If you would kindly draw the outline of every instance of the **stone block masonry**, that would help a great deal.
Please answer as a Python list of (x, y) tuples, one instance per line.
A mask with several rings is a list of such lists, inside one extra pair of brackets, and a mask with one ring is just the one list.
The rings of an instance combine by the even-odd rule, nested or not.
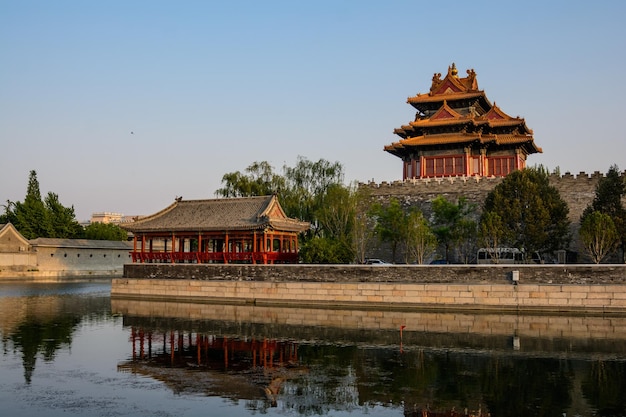
[[(256, 305), (313, 306), (352, 308), (402, 309), (445, 309), (470, 310), (626, 313), (626, 265), (511, 265), (417, 266), (305, 265), (259, 265), (125, 264), (124, 278), (114, 279), (111, 294), (113, 298), (132, 298), (203, 302), (239, 303)], [(519, 280), (516, 284), (511, 278), (513, 271), (518, 271)]]

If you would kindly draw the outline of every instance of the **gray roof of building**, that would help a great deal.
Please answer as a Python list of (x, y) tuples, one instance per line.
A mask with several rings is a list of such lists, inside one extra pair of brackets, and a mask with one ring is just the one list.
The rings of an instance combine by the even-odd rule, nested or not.
[(255, 230), (261, 230), (267, 228), (284, 231), (300, 232), (309, 229), (309, 223), (286, 217), (283, 210), (275, 196), (258, 196), (257, 197), (227, 198), (196, 200), (183, 200), (179, 198), (171, 205), (152, 215), (138, 219), (131, 223), (122, 224), (121, 227), (132, 232), (184, 232)]
[(124, 241), (95, 240), (83, 239), (73, 239), (51, 238), (42, 238), (30, 239), (29, 242), (33, 247), (48, 247), (71, 248), (111, 249), (127, 250), (132, 249), (133, 245), (132, 242)]

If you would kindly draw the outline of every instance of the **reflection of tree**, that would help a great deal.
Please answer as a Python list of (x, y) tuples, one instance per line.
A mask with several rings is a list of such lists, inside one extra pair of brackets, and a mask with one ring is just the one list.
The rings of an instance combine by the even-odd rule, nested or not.
[(626, 362), (613, 362), (612, 360), (610, 364), (600, 360), (590, 364), (587, 378), (582, 382), (582, 388), (586, 398), (598, 411), (598, 415), (603, 416), (623, 416), (626, 411), (626, 378)]
[(569, 363), (565, 361), (539, 358), (515, 359), (500, 359), (490, 360), (486, 368), (482, 373), (482, 386), (486, 402), (492, 415), (529, 417), (529, 415), (536, 416), (561, 416), (571, 403), (570, 391), (572, 387), (572, 371)]
[(72, 317), (65, 317), (61, 316), (58, 320), (39, 322), (31, 319), (22, 323), (10, 337), (15, 347), (21, 349), (22, 353), (24, 370), (24, 376), (27, 383), (30, 383), (35, 366), (37, 355), (41, 352), (45, 361), (50, 361), (54, 359), (56, 351), (63, 346), (71, 344), (71, 336), (74, 329), (80, 320)]
[(86, 314), (91, 314), (91, 318), (96, 318), (100, 314), (110, 314), (108, 298), (63, 296), (41, 296), (39, 297), (24, 297), (20, 300), (24, 305), (25, 314), (15, 322), (19, 323), (8, 333), (3, 335), (4, 352), (8, 352), (6, 345), (11, 344), (14, 351), (21, 351), (24, 370), (24, 376), (26, 383), (30, 384), (35, 367), (38, 355), (41, 355), (44, 361), (53, 361), (58, 350), (71, 344), (73, 333), (79, 323), (84, 319)]

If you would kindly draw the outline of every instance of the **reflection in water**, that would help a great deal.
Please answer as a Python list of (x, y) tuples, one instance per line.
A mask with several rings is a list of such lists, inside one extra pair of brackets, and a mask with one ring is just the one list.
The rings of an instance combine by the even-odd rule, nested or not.
[(222, 403), (220, 414), (315, 415), (352, 416), (377, 415), (415, 417), (432, 416), (626, 416), (626, 317), (604, 316), (563, 316), (343, 310), (262, 307), (250, 305), (217, 305), (110, 299), (108, 286), (90, 285), (0, 286), (0, 327), (3, 355), (0, 359), (0, 400), (9, 414), (28, 405), (28, 415), (211, 415), (206, 409)]
[[(110, 311), (109, 298), (105, 296), (94, 297), (94, 288), (99, 288), (97, 283), (68, 285), (43, 284), (26, 286), (18, 284), (3, 284), (0, 300), (0, 332), (2, 336), (2, 347), (5, 354), (11, 349), (21, 351), (25, 382), (30, 384), (38, 356), (47, 362), (54, 361), (56, 352), (71, 345), (73, 332), (82, 320), (92, 318)], [(89, 287), (90, 297), (79, 296), (85, 289)]]
[[(131, 328), (132, 359), (120, 365), (120, 369), (152, 376), (163, 381), (176, 393), (199, 393), (243, 400), (251, 411), (266, 412), (273, 407), (302, 415), (326, 414), (334, 410), (350, 411), (382, 405), (400, 410), (408, 417), (430, 415), (473, 415), (518, 416), (541, 415), (626, 416), (626, 366), (626, 335), (622, 331), (626, 319), (618, 317), (571, 317), (569, 326), (559, 316), (498, 317), (451, 313), (348, 312), (244, 306), (203, 305), (112, 300), (114, 309), (124, 313), (124, 325)], [(350, 318), (333, 326), (317, 326), (312, 318), (326, 315)], [(482, 328), (482, 332), (453, 332), (466, 326)], [(158, 316), (158, 309), (169, 312), (167, 316)], [(496, 325), (504, 322), (512, 323), (511, 327)], [(493, 328), (482, 321), (492, 319)], [(441, 331), (444, 326), (453, 331)]]

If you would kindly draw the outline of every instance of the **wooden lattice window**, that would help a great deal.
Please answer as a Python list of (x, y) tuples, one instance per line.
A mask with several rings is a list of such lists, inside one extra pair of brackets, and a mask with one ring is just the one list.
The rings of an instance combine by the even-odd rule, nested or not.
[(429, 177), (450, 176), (459, 176), (465, 174), (464, 159), (462, 155), (455, 155), (451, 156), (429, 157), (425, 158), (425, 176)]

